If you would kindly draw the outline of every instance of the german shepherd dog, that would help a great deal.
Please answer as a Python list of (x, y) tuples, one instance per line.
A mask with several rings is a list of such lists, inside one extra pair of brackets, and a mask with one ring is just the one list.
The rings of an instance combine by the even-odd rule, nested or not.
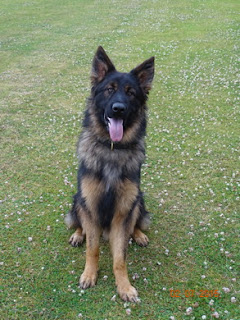
[(146, 128), (146, 102), (154, 74), (154, 56), (147, 60), (128, 73), (118, 72), (102, 47), (99, 47), (93, 59), (91, 77), (91, 95), (88, 100), (83, 123), (83, 130), (80, 136), (78, 147), (78, 155), (80, 162), (78, 174), (78, 190), (73, 199), (73, 205), (65, 220), (69, 228), (76, 229), (68, 242), (74, 247), (80, 245), (86, 237), (86, 262), (84, 271), (80, 278), (80, 287), (84, 289), (95, 286), (97, 279), (99, 255), (99, 240), (101, 233), (109, 240), (113, 257), (113, 269), (118, 293), (123, 300), (134, 302), (138, 301), (138, 294), (136, 290), (130, 283), (128, 276), (126, 264), (126, 253), (129, 240), (131, 236), (138, 245), (145, 247), (148, 243), (148, 237), (140, 230), (145, 230), (149, 224), (149, 216), (144, 205), (143, 195), (140, 189), (140, 170), (145, 157), (145, 148), (144, 139)]

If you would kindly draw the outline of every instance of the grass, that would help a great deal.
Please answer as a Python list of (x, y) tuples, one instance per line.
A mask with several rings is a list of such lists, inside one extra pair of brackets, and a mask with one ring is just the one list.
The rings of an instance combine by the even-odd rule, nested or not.
[[(239, 45), (238, 36), (238, 1), (209, 0), (133, 1), (99, 1), (14, 0), (1, 3), (0, 46), (1, 148), (0, 152), (2, 173), (1, 198), (1, 318), (6, 319), (164, 319), (239, 319), (237, 276), (237, 266), (239, 262), (239, 158), (239, 113), (237, 79)], [(75, 150), (86, 98), (89, 94), (89, 76), (92, 57), (98, 45), (102, 45), (121, 71), (129, 70), (152, 55), (156, 56), (156, 70), (154, 86), (149, 98), (149, 121), (147, 143), (147, 157), (142, 174), (142, 188), (145, 192), (147, 208), (152, 212), (152, 225), (148, 233), (151, 242), (148, 248), (140, 248), (133, 244), (129, 246), (128, 256), (129, 274), (141, 297), (141, 304), (126, 304), (118, 298), (110, 300), (116, 294), (112, 270), (112, 261), (108, 244), (102, 242), (101, 249), (99, 281), (96, 287), (83, 292), (78, 287), (78, 278), (84, 266), (85, 245), (79, 249), (70, 248), (67, 242), (70, 234), (62, 221), (71, 204), (71, 198), (76, 189), (77, 160)], [(195, 290), (192, 297), (185, 297), (185, 290)], [(218, 290), (220, 297), (210, 296), (211, 290)]]

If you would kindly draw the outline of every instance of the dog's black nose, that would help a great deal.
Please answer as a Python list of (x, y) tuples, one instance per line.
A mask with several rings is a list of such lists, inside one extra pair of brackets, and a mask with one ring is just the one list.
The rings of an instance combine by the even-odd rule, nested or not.
[(125, 111), (126, 107), (123, 103), (117, 102), (113, 104), (112, 107), (113, 112), (117, 114), (121, 114)]

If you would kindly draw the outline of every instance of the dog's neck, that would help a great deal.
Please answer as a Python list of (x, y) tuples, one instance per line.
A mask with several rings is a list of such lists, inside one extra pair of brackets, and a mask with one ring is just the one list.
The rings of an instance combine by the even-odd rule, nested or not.
[(117, 150), (124, 150), (136, 148), (139, 144), (137, 141), (130, 142), (128, 143), (115, 142), (108, 140), (110, 141), (106, 141), (98, 140), (99, 144), (100, 143), (112, 151)]

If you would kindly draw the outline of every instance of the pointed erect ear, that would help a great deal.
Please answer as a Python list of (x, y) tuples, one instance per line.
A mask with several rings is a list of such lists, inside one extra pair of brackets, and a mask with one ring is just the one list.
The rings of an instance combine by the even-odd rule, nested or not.
[(91, 82), (93, 86), (97, 84), (101, 81), (103, 80), (107, 73), (115, 70), (115, 68), (113, 64), (102, 47), (100, 46), (99, 46), (93, 60), (92, 65), (91, 78)]
[(151, 88), (152, 81), (154, 76), (154, 57), (151, 57), (151, 58), (145, 61), (141, 64), (131, 71), (131, 73), (137, 77), (140, 85), (143, 90), (146, 94), (148, 94)]

